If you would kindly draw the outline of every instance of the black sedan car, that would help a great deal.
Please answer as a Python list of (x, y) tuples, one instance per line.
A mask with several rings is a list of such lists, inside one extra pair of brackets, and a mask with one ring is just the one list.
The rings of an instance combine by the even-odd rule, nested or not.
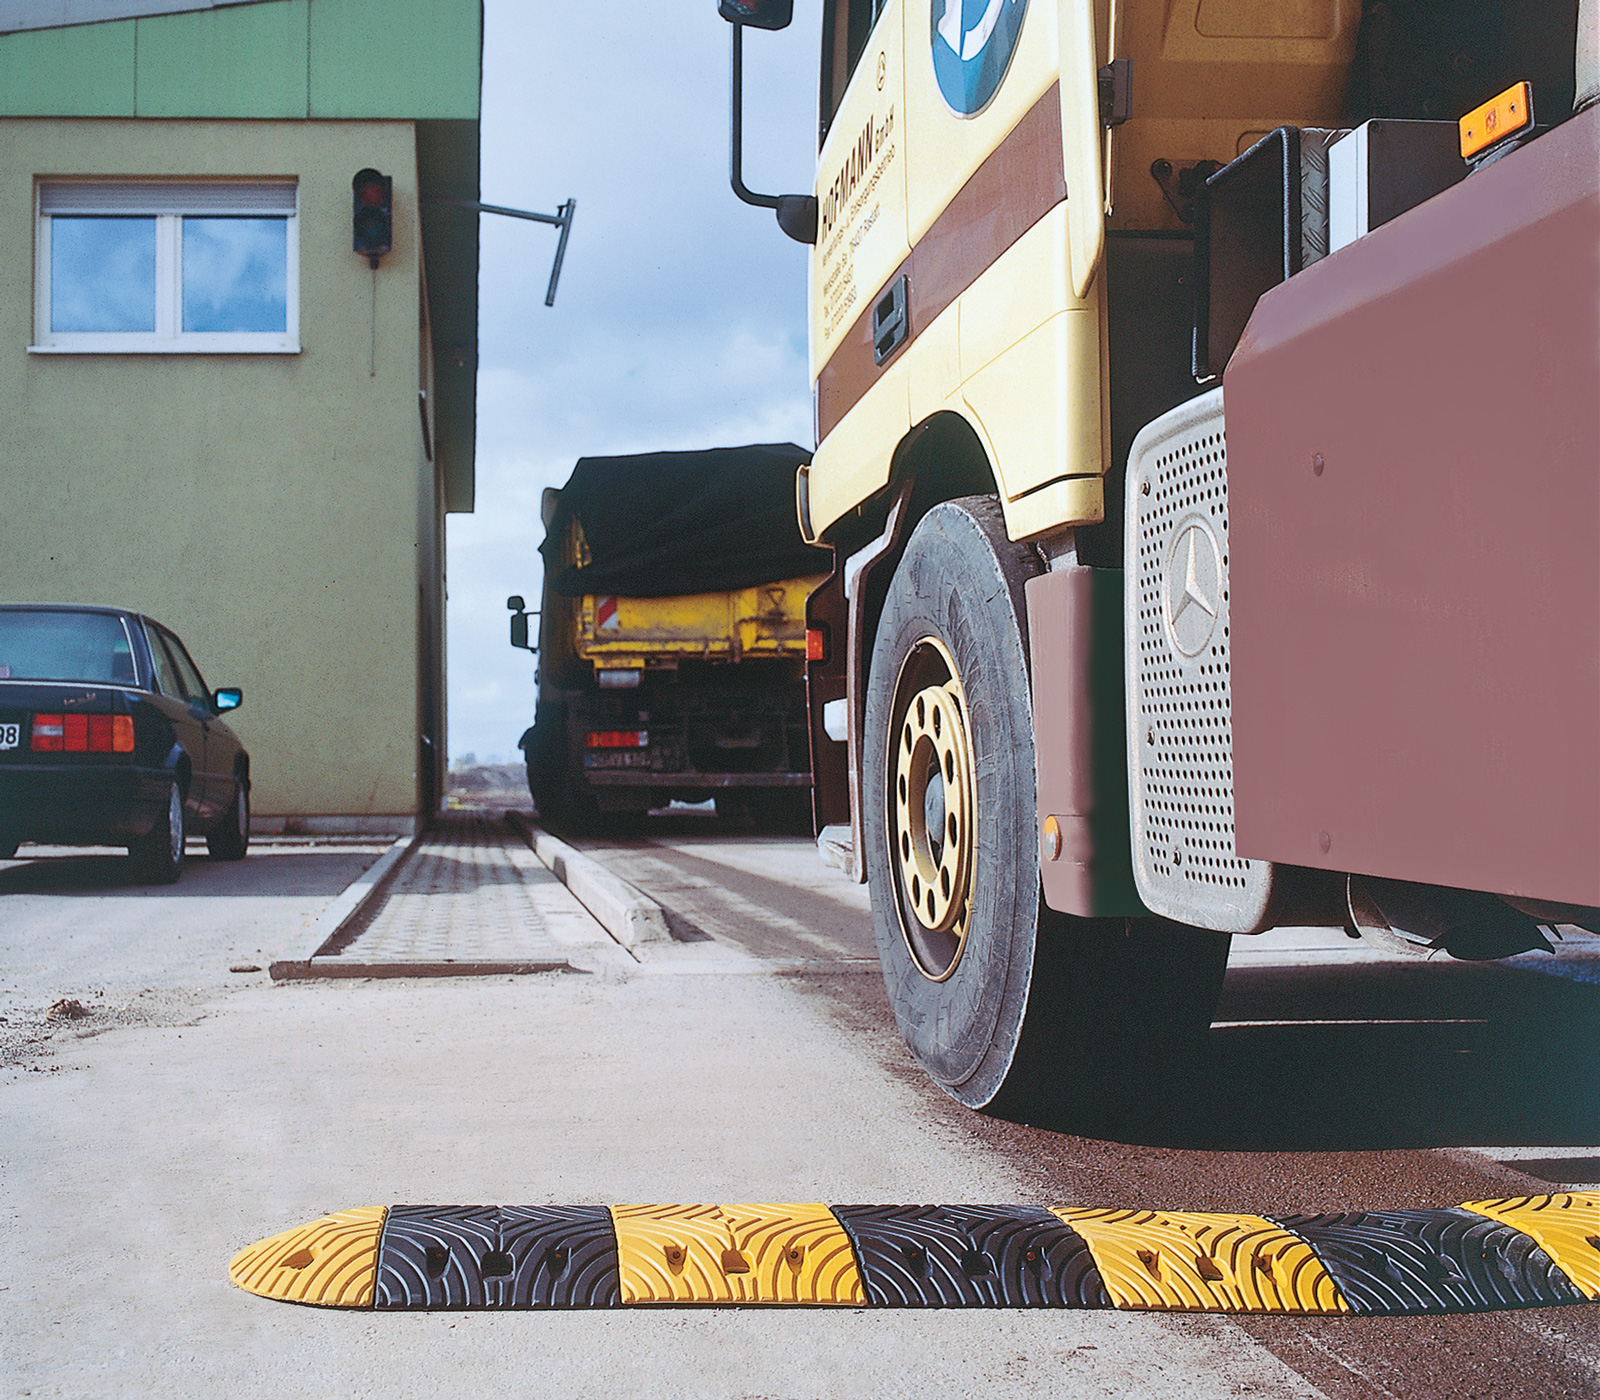
[(170, 884), (182, 874), (185, 834), (204, 834), (212, 859), (241, 860), (249, 846), (249, 756), (220, 715), (243, 702), (239, 688), (209, 690), (181, 641), (167, 628), (137, 613), (113, 608), (72, 605), (0, 604), (0, 858), (10, 858), (23, 839), (54, 844), (126, 844), (141, 880)]

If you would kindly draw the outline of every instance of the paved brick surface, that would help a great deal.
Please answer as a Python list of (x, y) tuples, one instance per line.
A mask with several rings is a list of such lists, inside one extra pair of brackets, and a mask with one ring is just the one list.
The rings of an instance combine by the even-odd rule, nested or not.
[(480, 814), (454, 813), (441, 819), (399, 866), (371, 909), (322, 958), (335, 957), (364, 964), (545, 962), (563, 966), (571, 937), (553, 937), (552, 918), (567, 924), (587, 917), (556, 879), (504, 823)]

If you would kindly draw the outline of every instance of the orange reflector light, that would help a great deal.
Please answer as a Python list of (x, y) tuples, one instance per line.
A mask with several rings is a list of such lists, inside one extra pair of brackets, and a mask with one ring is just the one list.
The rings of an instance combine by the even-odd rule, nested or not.
[(648, 746), (648, 731), (592, 731), (587, 734), (586, 743), (587, 748), (644, 748)]
[(37, 714), (33, 717), (30, 741), (30, 750), (37, 752), (60, 752), (63, 747), (63, 716), (59, 714)]
[(121, 753), (132, 753), (135, 747), (134, 725), (130, 715), (116, 715), (111, 717), (111, 751)]
[(826, 628), (808, 628), (806, 634), (806, 658), (808, 662), (824, 662), (828, 661), (829, 645), (829, 636)]
[(1513, 86), (1459, 119), (1460, 150), (1463, 159), (1470, 159), (1506, 137), (1526, 128), (1532, 124), (1531, 85), (1525, 81)]

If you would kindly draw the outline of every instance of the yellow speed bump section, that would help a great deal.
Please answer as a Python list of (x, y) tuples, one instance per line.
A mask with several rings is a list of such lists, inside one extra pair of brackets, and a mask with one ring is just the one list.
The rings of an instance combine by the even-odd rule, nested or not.
[(374, 1300), (380, 1239), (387, 1209), (381, 1206), (352, 1209), (326, 1215), (315, 1221), (247, 1246), (232, 1258), (229, 1279), (243, 1289), (272, 1299), (327, 1306), (370, 1307)]
[(1556, 1193), (1464, 1203), (1462, 1208), (1510, 1226), (1533, 1238), (1578, 1290), (1591, 1300), (1600, 1300), (1600, 1196), (1578, 1193)]
[(1119, 1308), (1228, 1312), (1346, 1314), (1351, 1309), (1308, 1244), (1261, 1216), (1087, 1208), (1052, 1208), (1053, 1213), (1085, 1239), (1114, 1305)]
[(622, 1303), (780, 1303), (865, 1305), (865, 1290), (845, 1231), (826, 1205), (809, 1203), (723, 1205), (613, 1205), (611, 1209), (617, 1244)]

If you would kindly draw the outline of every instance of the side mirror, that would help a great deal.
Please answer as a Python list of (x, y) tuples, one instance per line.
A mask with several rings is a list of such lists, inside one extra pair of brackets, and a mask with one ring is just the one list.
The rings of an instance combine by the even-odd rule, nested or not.
[(524, 610), (525, 606), (524, 599), (519, 595), (513, 595), (507, 599), (507, 606), (513, 611), (510, 620), (510, 645), (515, 648), (536, 651), (529, 641), (529, 614)]
[(226, 687), (216, 690), (212, 698), (215, 712), (220, 713), (236, 709), (242, 705), (243, 697), (242, 689), (238, 687)]
[(795, 194), (779, 196), (753, 192), (745, 185), (742, 175), (742, 120), (743, 98), (742, 37), (745, 26), (777, 31), (788, 26), (792, 18), (793, 0), (719, 0), (719, 14), (731, 24), (730, 103), (730, 184), (735, 195), (746, 204), (775, 210), (780, 227), (786, 235), (800, 242), (814, 245), (817, 237), (818, 204), (815, 196)]
[(787, 27), (792, 21), (793, 0), (719, 0), (718, 13), (726, 22), (769, 30), (780, 30)]

